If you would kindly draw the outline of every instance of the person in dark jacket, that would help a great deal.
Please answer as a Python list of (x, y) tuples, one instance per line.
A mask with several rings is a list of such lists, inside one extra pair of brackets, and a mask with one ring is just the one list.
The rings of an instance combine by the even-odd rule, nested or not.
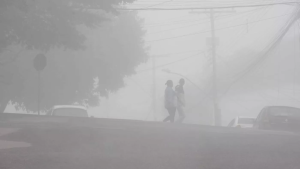
[(167, 86), (165, 90), (165, 108), (168, 110), (169, 116), (164, 119), (163, 121), (166, 122), (171, 121), (169, 122), (173, 123), (175, 118), (176, 109), (177, 103), (176, 105), (177, 97), (176, 93), (173, 89), (173, 82), (172, 80), (168, 80), (166, 83)]

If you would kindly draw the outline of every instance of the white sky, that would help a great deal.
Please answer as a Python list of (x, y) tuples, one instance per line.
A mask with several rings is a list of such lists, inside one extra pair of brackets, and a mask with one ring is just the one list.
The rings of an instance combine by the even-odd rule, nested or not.
[[(90, 109), (89, 113), (95, 117), (114, 118), (120, 118), (142, 120), (155, 120), (154, 116), (160, 121), (166, 114), (162, 104), (165, 85), (165, 80), (172, 79), (176, 84), (180, 77), (162, 72), (161, 69), (168, 69), (186, 76), (199, 86), (204, 88), (203, 79), (205, 79), (210, 71), (210, 48), (207, 44), (206, 39), (211, 36), (209, 15), (205, 13), (197, 14), (187, 11), (139, 11), (139, 16), (144, 19), (144, 27), (147, 31), (145, 39), (146, 45), (150, 47), (149, 57), (156, 56), (156, 66), (170, 64), (156, 69), (156, 94), (157, 114), (153, 115), (152, 110), (152, 96), (153, 86), (152, 59), (150, 58), (147, 63), (140, 65), (137, 69), (137, 74), (125, 79), (126, 87), (121, 89), (116, 94), (111, 94), (109, 99), (102, 99), (100, 107)], [(217, 13), (215, 22), (216, 34), (220, 42), (216, 50), (219, 56), (218, 63), (226, 61), (234, 52), (244, 49), (252, 49), (258, 51), (262, 50), (269, 43), (271, 38), (281, 29), (283, 25), (290, 16), (294, 6), (284, 5), (277, 6), (235, 9), (222, 9), (221, 11), (235, 10), (235, 13)], [(148, 7), (159, 7), (163, 8), (174, 7), (198, 7), (215, 5), (219, 6), (223, 4), (227, 5), (252, 4), (266, 2), (283, 2), (276, 0), (239, 0), (241, 1), (223, 0), (208, 1), (200, 0), (197, 2), (189, 0), (177, 0), (159, 5), (167, 0), (139, 0), (134, 5), (130, 5), (131, 8)], [(226, 123), (232, 118), (237, 115), (256, 115), (261, 107), (274, 102), (262, 100), (248, 102), (247, 99), (252, 98), (255, 100), (257, 96), (250, 95), (239, 98), (232, 98), (221, 101), (220, 107), (225, 115), (224, 122)], [(192, 117), (187, 117), (187, 121), (198, 122)], [(198, 51), (205, 51), (199, 55)], [(202, 13), (205, 10), (197, 10)], [(193, 91), (198, 89), (191, 88)], [(175, 62), (182, 59), (182, 61)]]
[[(157, 56), (156, 65), (164, 65), (196, 54), (196, 56), (191, 58), (162, 67), (156, 69), (156, 75), (157, 109), (156, 120), (160, 120), (167, 114), (162, 105), (164, 83), (167, 79), (171, 79), (176, 83), (180, 77), (164, 73), (161, 70), (165, 68), (184, 75), (191, 79), (200, 86), (205, 87), (201, 83), (203, 78), (207, 75), (210, 55), (209, 48), (206, 43), (206, 38), (210, 37), (210, 22), (208, 14), (195, 14), (188, 11), (139, 11), (140, 17), (144, 19), (144, 28), (148, 31), (145, 38), (146, 44), (152, 49), (148, 52), (150, 56)], [(225, 60), (232, 54), (237, 51), (243, 49), (252, 49), (258, 51), (262, 50), (269, 43), (271, 38), (278, 32), (289, 17), (294, 7), (285, 5), (254, 8), (234, 9), (236, 13), (217, 14), (215, 24), (217, 30), (216, 35), (219, 39), (220, 43), (216, 52)], [(140, 65), (137, 69), (137, 75), (125, 79), (127, 86), (115, 94), (111, 95), (111, 99), (105, 101), (101, 104), (102, 108), (93, 110), (99, 117), (122, 118), (127, 118), (141, 120), (145, 120), (148, 116), (148, 120), (154, 120), (151, 106), (152, 104), (151, 94), (153, 89), (152, 81), (153, 75), (151, 70), (152, 64), (152, 58), (147, 63)], [(249, 104), (247, 99), (252, 98), (256, 99), (256, 96), (245, 96), (241, 99), (233, 98), (222, 100), (220, 104), (222, 110), (226, 117), (224, 119), (225, 123), (236, 115), (249, 115), (255, 116), (261, 107), (272, 103), (265, 100), (254, 101)], [(151, 1), (138, 1), (136, 6), (132, 5), (131, 7), (148, 7), (165, 1)], [(179, 0), (174, 3), (166, 3), (162, 6), (154, 6), (157, 7), (167, 7), (178, 5), (188, 1)], [(197, 50), (206, 51), (206, 53), (197, 55)], [(203, 32), (195, 35), (179, 37), (183, 35), (196, 33)], [(148, 71), (138, 73), (141, 70), (149, 70)], [(286, 103), (291, 103), (290, 98)], [(246, 0), (239, 2), (250, 2)], [(106, 113), (109, 109), (110, 113)], [(221, 30), (217, 29), (228, 28)], [(198, 5), (194, 3), (191, 5)], [(287, 99), (283, 97), (282, 100)], [(221, 1), (225, 3), (225, 0)]]
[[(185, 75), (200, 86), (203, 87), (202, 80), (207, 74), (210, 56), (209, 46), (206, 43), (206, 38), (210, 37), (210, 22), (208, 14), (195, 14), (188, 11), (140, 11), (139, 16), (144, 19), (144, 27), (147, 31), (145, 39), (146, 45), (150, 47), (149, 56), (157, 56), (156, 65), (164, 65), (194, 55), (194, 57), (162, 67), (156, 69), (156, 77), (157, 109), (156, 120), (161, 120), (167, 114), (162, 106), (164, 86), (164, 82), (170, 78), (176, 83), (180, 77), (173, 75), (167, 74), (161, 70), (166, 68), (175, 72)], [(217, 14), (215, 22), (216, 34), (220, 42), (217, 52), (225, 60), (232, 54), (237, 51), (243, 49), (252, 49), (258, 51), (262, 50), (269, 43), (271, 38), (278, 32), (289, 17), (294, 7), (285, 5), (277, 6), (253, 8), (234, 9), (236, 13)], [(119, 90), (116, 94), (112, 94), (110, 99), (103, 102), (100, 107), (92, 110), (96, 117), (123, 118), (142, 120), (154, 120), (152, 109), (152, 100), (151, 95), (153, 88), (153, 75), (151, 70), (152, 66), (152, 58), (147, 63), (140, 65), (137, 69), (137, 75), (125, 79), (127, 86)], [(225, 123), (236, 115), (241, 115), (254, 116), (258, 113), (262, 106), (273, 104), (273, 100), (268, 101), (259, 99), (251, 94), (240, 98), (229, 98), (220, 101), (220, 106), (225, 117), (224, 118)], [(141, 0), (131, 7), (147, 7), (166, 1), (157, 1)], [(178, 0), (176, 3), (172, 2), (156, 7), (167, 7), (184, 4), (188, 4), (188, 1)], [(197, 55), (197, 50), (206, 51), (206, 53)], [(177, 37), (188, 34), (198, 33), (203, 32), (198, 34), (189, 36)], [(249, 104), (248, 98), (257, 99)], [(193, 2), (191, 5), (196, 6), (204, 3), (197, 3)], [(288, 99), (287, 103), (296, 102)], [(248, 0), (240, 1), (241, 2), (250, 2)], [(139, 72), (142, 70), (148, 70), (150, 71)], [(226, 8), (222, 11), (229, 11)], [(225, 0), (219, 2), (227, 2)], [(281, 100), (285, 100), (284, 96)]]

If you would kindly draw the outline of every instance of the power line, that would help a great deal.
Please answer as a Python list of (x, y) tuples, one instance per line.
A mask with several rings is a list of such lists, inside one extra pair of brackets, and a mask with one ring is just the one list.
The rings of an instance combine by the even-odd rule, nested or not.
[(174, 55), (172, 56), (185, 53), (200, 52), (204, 50), (187, 50), (189, 51), (184, 51), (173, 53), (162, 54), (154, 56), (152, 57), (160, 57), (158, 58), (167, 57), (172, 57), (169, 55)]
[[(244, 31), (242, 30), (241, 30), (238, 35), (236, 40), (231, 42), (230, 44), (227, 44), (226, 50), (228, 51), (228, 47), (229, 48), (233, 49), (238, 43), (241, 39), (243, 37), (247, 34), (242, 32)], [(263, 18), (261, 17), (266, 14), (267, 11), (265, 11), (262, 15), (255, 15), (257, 16), (253, 15), (249, 18), (257, 18), (259, 16), (261, 16), (258, 18)], [(267, 8), (266, 8), (267, 10), (269, 9)], [(265, 8), (264, 6), (263, 8)], [(224, 46), (223, 48), (225, 48)], [(226, 52), (228, 53), (230, 52)]]
[[(242, 29), (238, 32), (240, 33), (236, 33), (237, 37), (236, 35), (236, 40), (231, 42), (232, 43), (227, 44), (227, 46), (225, 52), (230, 53), (228, 52), (229, 50), (228, 51), (229, 47), (231, 49), (236, 46), (241, 39), (243, 37), (247, 34), (246, 33), (242, 33), (246, 30)], [(264, 16), (266, 12), (266, 10), (262, 15), (255, 13), (250, 16), (250, 20), (254, 18), (258, 18), (257, 17), (260, 16), (259, 18), (262, 18), (263, 14)], [(269, 7), (266, 8), (267, 7), (263, 7), (259, 9), (265, 8), (264, 9), (268, 9)], [(222, 52), (223, 54), (225, 53), (223, 52)], [(223, 48), (225, 48), (224, 46)], [(220, 47), (219, 48), (220, 50)]]
[[(178, 38), (183, 37), (194, 35), (198, 35), (199, 34), (211, 32), (211, 30), (209, 30), (205, 31), (199, 32), (187, 34), (173, 37), (166, 38), (154, 40), (146, 41), (144, 42), (153, 42), (166, 40)], [(289, 15), (290, 14), (283, 14), (285, 15), (275, 16), (277, 17), (272, 17), (264, 19), (258, 20), (259, 21), (248, 22), (248, 24), (250, 24), (264, 21), (273, 19), (278, 18)], [(221, 30), (237, 27), (246, 25), (246, 23), (242, 23), (244, 24), (240, 24), (227, 27), (216, 29), (217, 30)]]
[[(186, 57), (182, 59), (171, 62), (166, 64), (159, 65), (153, 68), (155, 68), (155, 69), (169, 65), (176, 63), (181, 61), (186, 60), (193, 57), (197, 56), (202, 53), (204, 53), (207, 51), (204, 51), (200, 52), (196, 54)], [(146, 69), (138, 71), (136, 72), (139, 73), (149, 71), (154, 69), (152, 68), (148, 68), (150, 69)]]
[[(202, 22), (193, 24), (180, 27), (169, 29), (155, 32), (147, 33), (147, 35), (155, 34), (169, 31), (173, 30), (177, 30), (178, 29), (190, 27), (199, 25), (207, 23), (210, 23), (209, 19), (206, 19), (206, 22)], [(232, 17), (232, 16), (236, 16), (236, 14), (228, 14), (230, 15), (221, 16), (215, 19), (217, 20), (221, 18)], [(256, 11), (258, 10), (262, 10), (260, 9), (253, 9), (255, 10), (251, 10), (239, 13), (239, 14), (243, 14)], [(195, 22), (195, 20), (194, 20), (190, 22)]]
[[(190, 14), (189, 14), (187, 15), (186, 15), (179, 17), (174, 18), (165, 20), (164, 22), (153, 23), (143, 24), (145, 26), (149, 27), (164, 26), (180, 24), (186, 23), (190, 23), (199, 22), (199, 19), (187, 20), (184, 19), (180, 20), (171, 21), (169, 20), (172, 20), (180, 18), (184, 18), (188, 16), (190, 16)], [(260, 10), (260, 8), (252, 10), (250, 10), (243, 12), (238, 13), (240, 14), (246, 13), (258, 10)], [(237, 14), (227, 14), (229, 15), (222, 16), (217, 18), (217, 19), (225, 17), (228, 17), (236, 15)], [(209, 21), (209, 19), (205, 19), (202, 21)], [(171, 22), (165, 22), (168, 21), (169, 21)]]
[(271, 46), (266, 47), (266, 51), (255, 61), (237, 78), (232, 82), (228, 88), (225, 93), (226, 93), (230, 90), (233, 85), (241, 79), (252, 70), (259, 65), (259, 63), (267, 58), (269, 53), (273, 50), (282, 39), (286, 33), (293, 24), (298, 18), (298, 16), (300, 11), (299, 9), (295, 11), (295, 15), (289, 20), (287, 24), (282, 30), (279, 34), (270, 45)]
[(128, 11), (134, 10), (141, 11), (145, 10), (150, 11), (170, 11), (187, 10), (191, 10), (208, 9), (220, 9), (237, 8), (242, 8), (259, 7), (267, 6), (284, 5), (296, 5), (300, 3), (296, 1), (292, 2), (288, 2), (270, 3), (263, 4), (245, 5), (237, 5), (227, 6), (209, 7), (191, 7), (173, 8), (115, 8), (118, 10), (124, 10)]
[[(204, 0), (205, 1), (193, 0), (184, 0), (180, 1), (176, 0), (178, 1), (173, 1), (173, 3), (186, 3), (197, 2), (201, 2), (199, 3), (204, 2), (206, 3), (211, 2), (225, 2), (220, 0), (219, 1), (215, 1), (211, 0), (210, 1)], [(149, 3), (158, 2), (162, 2), (159, 0), (152, 0), (146, 1), (148, 0), (145, 0), (141, 1), (136, 1), (140, 3), (144, 2)], [(256, 2), (269, 1), (277, 1), (275, 0), (247, 0), (243, 2), (250, 1), (248, 2), (253, 2), (258, 1)], [(234, 0), (236, 1), (225, 1), (228, 2), (241, 2), (238, 0)]]
[[(145, 24), (142, 26), (152, 27), (167, 26), (171, 25), (175, 25), (187, 23), (194, 23), (199, 22), (199, 19), (188, 20), (184, 19), (182, 20), (175, 21), (171, 22), (167, 22), (154, 24)], [(208, 20), (209, 19), (206, 19), (202, 21)]]
[[(199, 22), (199, 20), (198, 19), (194, 20), (184, 20), (186, 19), (176, 20), (180, 18), (184, 18), (191, 15), (189, 13), (188, 15), (180, 16), (182, 17), (177, 17), (169, 19), (167, 19), (167, 20), (163, 22), (153, 23), (143, 24), (143, 26), (152, 27), (163, 26), (174, 25), (186, 23), (192, 23)], [(238, 13), (240, 14), (246, 13), (258, 10), (262, 9), (261, 8), (257, 8), (259, 9), (250, 10), (243, 12)], [(234, 14), (228, 14), (230, 15), (221, 16), (224, 17), (228, 17), (236, 15)], [(203, 21), (210, 20), (208, 19), (204, 19)], [(166, 22), (166, 21), (170, 21), (171, 22)], [(220, 17), (216, 19), (222, 18)], [(173, 20), (175, 21), (172, 21)]]
[(147, 8), (149, 8), (161, 5), (171, 2), (173, 0), (168, 0), (170, 1), (167, 1), (156, 4), (148, 6)]
[[(178, 20), (178, 19), (183, 18), (190, 16), (190, 14), (186, 14), (188, 15), (184, 15), (179, 17), (169, 18), (165, 20), (163, 21), (165, 22), (156, 22), (144, 24), (144, 26), (153, 26), (151, 25), (156, 26), (156, 25), (159, 26), (167, 23), (171, 23), (169, 24), (178, 22), (183, 21), (185, 20), (180, 19), (182, 20)], [(170, 21), (171, 22), (166, 22), (166, 21)]]
[[(177, 6), (190, 5), (195, 5), (212, 4), (225, 4), (229, 5), (244, 4), (255, 4), (263, 2), (266, 3), (274, 3), (274, 1), (279, 1), (277, 0), (255, 0), (257, 1), (253, 0), (247, 2), (245, 1), (215, 1), (209, 0), (211, 1), (174, 1), (169, 4), (168, 7), (173, 6), (171, 7)], [(134, 3), (127, 6), (131, 7), (136, 6), (140, 6), (140, 8), (141, 8), (146, 5), (149, 5), (144, 3), (138, 4), (139, 3)], [(150, 3), (157, 2), (157, 3), (162, 1), (148, 1), (149, 4)], [(146, 2), (148, 2), (147, 1), (143, 1)], [(282, 1), (285, 2), (287, 1)]]
[[(241, 30), (236, 40), (227, 45), (226, 50), (224, 51), (230, 51), (228, 50), (229, 48), (233, 49), (238, 43), (242, 38), (243, 37), (247, 34), (242, 32), (244, 31), (242, 30)], [(250, 17), (254, 19), (257, 18), (263, 18), (264, 14), (265, 16), (268, 11), (270, 7), (262, 7), (265, 8), (264, 12), (261, 14), (253, 15)], [(251, 47), (252, 47), (254, 43), (251, 43)], [(226, 52), (228, 53), (230, 52)]]
[(137, 82), (130, 77), (127, 77), (127, 78), (136, 84), (141, 90), (142, 91), (150, 98), (151, 98), (151, 94), (150, 94)]
[[(243, 70), (245, 71), (242, 71), (231, 77), (232, 78), (236, 79), (240, 78), (241, 74), (245, 73), (247, 70)], [(231, 86), (227, 89), (226, 90), (223, 95), (225, 95), (229, 90)], [(254, 61), (258, 60), (259, 57), (256, 58), (258, 59), (253, 59), (255, 60), (251, 62), (256, 62)], [(271, 38), (270, 42), (271, 40), (271, 45), (273, 43)], [(229, 78), (226, 78), (226, 80), (227, 82)], [(231, 85), (233, 85), (232, 83)]]

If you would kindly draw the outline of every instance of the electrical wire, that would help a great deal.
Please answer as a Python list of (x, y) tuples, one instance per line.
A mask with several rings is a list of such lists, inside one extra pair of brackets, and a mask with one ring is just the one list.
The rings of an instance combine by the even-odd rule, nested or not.
[[(239, 34), (236, 39), (236, 40), (230, 43), (229, 43), (226, 47), (227, 52), (229, 48), (231, 48), (231, 49), (235, 47), (242, 38), (245, 37), (246, 33), (242, 34), (244, 31), (245, 30), (241, 30), (239, 33)], [(256, 18), (263, 18), (263, 16), (268, 12), (266, 11), (270, 8), (268, 7), (262, 7), (266, 10), (262, 11), (264, 13), (260, 14), (252, 15), (253, 16), (249, 18), (251, 19)], [(251, 46), (252, 46), (257, 42), (253, 43), (252, 44)], [(228, 53), (229, 56), (229, 52), (226, 53)], [(221, 52), (224, 53), (226, 52)]]
[[(169, 65), (179, 62), (192, 58), (197, 56), (202, 53), (206, 52), (204, 51), (202, 52), (200, 52), (196, 54), (186, 57), (182, 59), (177, 60), (166, 64), (159, 65), (153, 68), (155, 69), (163, 67)], [(148, 68), (150, 69), (146, 69), (138, 71), (136, 72), (139, 73), (149, 71), (154, 69), (152, 68)]]
[[(238, 36), (235, 41), (234, 41), (230, 43), (225, 47), (223, 48), (226, 48), (227, 51), (228, 51), (228, 50), (229, 48), (232, 49), (238, 44), (240, 43), (238, 43), (244, 36), (245, 38), (246, 33), (243, 34), (243, 30), (241, 30), (238, 35)], [(255, 15), (255, 14), (250, 17), (250, 20), (253, 19), (253, 18), (258, 16), (260, 14), (256, 14), (256, 16)], [(266, 11), (266, 7), (262, 7), (265, 9)], [(228, 52), (226, 53), (229, 55), (230, 53)], [(259, 18), (263, 18), (261, 17), (263, 16), (259, 17)], [(248, 22), (247, 25), (248, 27)]]
[[(236, 79), (237, 79), (241, 77), (241, 75), (247, 71), (247, 68), (246, 70), (239, 73), (235, 75), (236, 76), (231, 78)], [(258, 56), (255, 60), (254, 58), (254, 61), (251, 62), (253, 63), (258, 60), (260, 60), (258, 59), (262, 56)], [(225, 93), (224, 94), (224, 95), (228, 92), (230, 88), (229, 86), (229, 89), (227, 89)], [(258, 70), (256, 74), (260, 74), (262, 73), (258, 73), (260, 72)], [(261, 66), (261, 64), (260, 62), (260, 67), (262, 67), (264, 66)], [(264, 59), (264, 62), (261, 62), (264, 63), (265, 61)], [(276, 38), (277, 37), (273, 38), (276, 39)], [(277, 40), (272, 40), (275, 41)], [(273, 43), (272, 41), (271, 44)], [(266, 48), (267, 50), (267, 47)]]
[[(155, 42), (159, 41), (163, 41), (166, 40), (179, 38), (188, 36), (197, 35), (199, 34), (211, 32), (211, 30), (207, 30), (207, 31), (198, 32), (187, 34), (182, 35), (178, 36), (171, 37), (167, 38), (157, 39), (156, 40), (144, 41), (147, 43)], [(259, 20), (258, 21), (248, 22), (248, 24), (250, 24), (264, 21), (278, 18), (283, 17), (288, 15), (289, 14), (286, 14), (278, 16)], [(243, 24), (239, 24), (231, 26), (221, 28), (217, 29), (214, 29), (217, 31), (226, 29), (233, 28), (241, 26), (244, 26), (245, 24), (244, 22)]]
[(175, 56), (179, 54), (189, 53), (196, 52), (200, 52), (204, 50), (200, 50), (196, 49), (198, 50), (192, 50), (184, 51), (173, 53), (161, 54), (157, 56), (152, 56), (155, 57), (170, 57)]
[[(240, 4), (238, 5), (244, 4), (248, 4), (246, 5), (253, 4), (261, 4), (261, 2), (266, 3), (271, 3), (278, 2), (278, 0), (270, 0), (266, 1), (262, 0), (252, 0), (247, 2), (245, 1), (215, 1), (209, 0), (211, 1), (173, 1), (170, 3), (169, 3), (168, 7), (176, 7), (181, 6), (179, 7), (186, 6), (190, 6), (203, 5), (201, 6), (208, 4), (212, 5), (214, 4), (221, 5), (219, 4), (226, 5), (235, 5)], [(150, 5), (149, 4), (141, 3), (142, 4), (136, 3), (134, 3), (127, 6), (132, 7), (138, 7), (142, 8), (146, 5)], [(158, 2), (157, 3), (162, 2), (160, 1), (149, 1), (148, 3)], [(280, 1), (283, 2), (294, 2), (292, 1)], [(145, 2), (147, 3), (148, 2), (144, 1)]]
[(261, 63), (261, 61), (265, 60), (268, 56), (269, 52), (273, 50), (282, 39), (286, 33), (293, 24), (298, 18), (298, 17), (300, 10), (300, 9), (297, 9), (295, 12), (294, 16), (289, 20), (288, 20), (287, 24), (282, 30), (279, 34), (270, 45), (271, 46), (266, 47), (266, 51), (261, 54), (259, 58), (248, 67), (238, 78), (234, 80), (226, 91), (225, 93), (227, 93), (233, 85), (234, 84), (239, 81), (247, 74)]
[(170, 1), (167, 1), (156, 4), (148, 6), (145, 8), (149, 8), (161, 5), (171, 2), (173, 0), (168, 0)]
[[(155, 34), (160, 33), (166, 32), (179, 29), (190, 27), (201, 25), (206, 23), (210, 23), (211, 22), (210, 19), (206, 19), (206, 22), (202, 22), (193, 24), (191, 25), (187, 25), (180, 27), (169, 29), (155, 32), (147, 33), (147, 35)], [(222, 19), (228, 17), (235, 16), (232, 14), (228, 15), (222, 16), (221, 17), (217, 17), (216, 20)], [(260, 9), (254, 9), (256, 10), (252, 10), (240, 13), (241, 14), (246, 14), (250, 12), (254, 12), (258, 10), (262, 10)], [(194, 22), (193, 20), (192, 22)], [(230, 22), (232, 22), (231, 20)]]
[(287, 2), (269, 3), (262, 4), (246, 5), (241, 5), (223, 6), (218, 6), (212, 7), (214, 6), (208, 7), (190, 7), (172, 8), (115, 8), (118, 10), (127, 10), (132, 11), (134, 10), (141, 11), (145, 10), (150, 11), (171, 11), (186, 10), (190, 10), (207, 9), (222, 9), (239, 8), (243, 8), (260, 7), (267, 6), (284, 5), (295, 5), (299, 4), (299, 1), (290, 1), (292, 2)]
[(138, 86), (141, 90), (142, 91), (150, 98), (151, 98), (151, 94), (146, 91), (142, 86), (130, 77), (126, 77), (137, 85), (135, 86)]
[[(197, 22), (198, 24), (199, 20), (200, 19), (195, 19), (191, 20), (181, 20), (169, 22), (165, 22), (164, 20), (164, 22), (148, 24), (145, 24), (142, 26), (153, 27), (165, 26), (174, 25), (188, 23), (193, 23)], [(253, 10), (249, 10), (242, 12), (241, 12), (237, 14), (236, 13), (234, 14), (229, 14), (218, 17), (216, 17), (216, 21), (217, 20), (224, 18), (238, 15), (243, 14), (250, 13), (248, 12), (253, 12), (259, 10), (266, 7), (260, 7), (262, 8), (258, 8)], [(209, 18), (207, 19), (201, 20), (204, 21), (208, 21), (210, 20)], [(190, 16), (190, 14), (186, 15), (181, 18), (185, 17)]]

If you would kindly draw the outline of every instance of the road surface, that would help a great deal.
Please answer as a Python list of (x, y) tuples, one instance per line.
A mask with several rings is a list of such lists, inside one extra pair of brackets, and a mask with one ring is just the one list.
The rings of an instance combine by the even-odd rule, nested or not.
[(300, 137), (294, 134), (288, 133), (233, 129), (227, 128), (172, 124), (117, 120), (97, 119), (85, 119), (51, 118), (31, 116), (23, 116), (16, 118), (3, 118), (0, 121), (0, 132), (8, 129), (12, 131), (1, 135), (0, 140), (19, 142), (26, 144), (28, 146), (18, 147), (12, 147), (4, 149), (0, 149), (0, 169), (300, 169)]

